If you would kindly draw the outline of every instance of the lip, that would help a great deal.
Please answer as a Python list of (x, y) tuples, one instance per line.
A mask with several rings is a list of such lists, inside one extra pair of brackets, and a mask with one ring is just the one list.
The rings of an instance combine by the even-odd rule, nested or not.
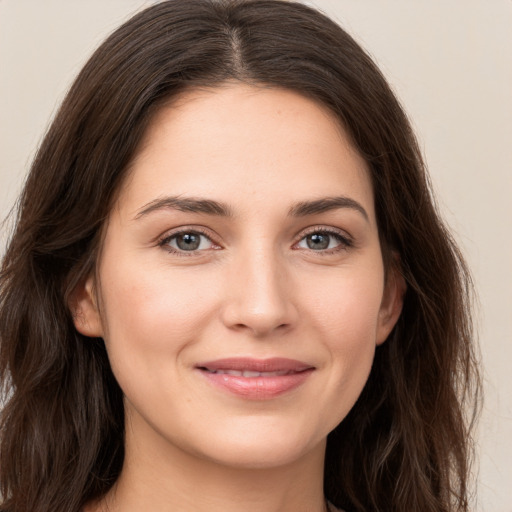
[(228, 358), (204, 362), (196, 365), (196, 369), (204, 376), (209, 383), (230, 393), (247, 399), (258, 400), (264, 400), (274, 398), (293, 390), (305, 382), (315, 369), (312, 365), (301, 361), (285, 358), (254, 359), (254, 358)]

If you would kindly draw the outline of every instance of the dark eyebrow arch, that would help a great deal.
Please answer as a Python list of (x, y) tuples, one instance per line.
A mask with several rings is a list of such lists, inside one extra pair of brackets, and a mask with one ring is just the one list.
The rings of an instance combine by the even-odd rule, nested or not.
[[(228, 205), (213, 200), (190, 197), (191, 198), (184, 198), (177, 196), (170, 196), (153, 200), (144, 206), (135, 216), (136, 220), (149, 214), (152, 212), (164, 209), (173, 209), (185, 212), (200, 213), (217, 216), (228, 217), (234, 216)], [(361, 204), (353, 199), (343, 196), (337, 196), (335, 197), (329, 197), (316, 200), (299, 202), (290, 208), (288, 215), (296, 217), (301, 217), (318, 214), (335, 209), (348, 208), (358, 211), (369, 222), (369, 217), (366, 211)]]
[(209, 215), (228, 217), (233, 216), (230, 208), (226, 205), (213, 200), (194, 198), (182, 198), (178, 196), (170, 196), (157, 199), (148, 203), (136, 214), (135, 219), (138, 219), (145, 216), (154, 211), (165, 209), (173, 209), (185, 212), (202, 213)]
[(361, 204), (353, 199), (343, 196), (338, 196), (334, 197), (328, 197), (310, 201), (300, 202), (293, 206), (289, 211), (289, 215), (297, 217), (300, 217), (317, 214), (336, 209), (345, 208), (356, 210), (358, 212), (369, 222), (369, 218), (368, 214)]

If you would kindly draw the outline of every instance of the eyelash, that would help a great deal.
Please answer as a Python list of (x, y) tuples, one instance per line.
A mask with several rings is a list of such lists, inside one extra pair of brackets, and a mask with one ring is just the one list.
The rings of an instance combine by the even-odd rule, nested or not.
[(189, 257), (197, 255), (199, 251), (195, 250), (193, 251), (177, 250), (171, 247), (170, 247), (169, 243), (174, 239), (180, 235), (187, 234), (197, 234), (201, 235), (205, 237), (213, 244), (217, 244), (213, 241), (211, 236), (204, 230), (200, 228), (195, 227), (193, 228), (184, 228), (178, 231), (174, 232), (170, 234), (166, 234), (163, 238), (159, 240), (158, 245), (163, 248), (170, 253), (178, 256)]
[[(310, 251), (323, 256), (331, 255), (354, 247), (354, 242), (349, 236), (331, 228), (323, 228), (315, 227), (302, 234), (299, 240), (293, 245), (295, 246), (307, 237), (316, 234), (327, 235), (335, 238), (340, 244), (334, 248), (316, 251), (310, 248)], [(174, 239), (180, 235), (187, 234), (198, 234), (204, 236), (213, 244), (218, 245), (206, 231), (200, 228), (195, 227), (193, 228), (185, 228), (175, 232), (166, 235), (158, 241), (158, 245), (170, 253), (179, 256), (187, 257), (196, 256), (200, 251), (195, 250), (187, 251), (174, 249), (168, 244)]]
[(302, 234), (301, 238), (299, 240), (295, 245), (301, 242), (302, 240), (311, 235), (318, 234), (327, 235), (336, 239), (339, 243), (339, 245), (333, 248), (329, 249), (315, 251), (314, 249), (309, 249), (316, 254), (323, 256), (327, 256), (335, 254), (339, 252), (348, 250), (354, 246), (354, 242), (351, 237), (346, 234), (332, 228), (326, 228), (314, 227)]

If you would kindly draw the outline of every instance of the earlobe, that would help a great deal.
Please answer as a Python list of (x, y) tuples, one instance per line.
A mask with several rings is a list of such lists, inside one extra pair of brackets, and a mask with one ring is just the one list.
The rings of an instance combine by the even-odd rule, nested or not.
[(91, 275), (83, 281), (79, 283), (72, 294), (69, 304), (73, 319), (74, 324), (77, 331), (86, 336), (91, 337), (103, 337), (103, 329), (95, 292), (94, 277)]
[(396, 267), (392, 267), (387, 275), (383, 297), (379, 313), (376, 341), (377, 346), (384, 343), (399, 319), (402, 310), (404, 297), (407, 286), (403, 277)]

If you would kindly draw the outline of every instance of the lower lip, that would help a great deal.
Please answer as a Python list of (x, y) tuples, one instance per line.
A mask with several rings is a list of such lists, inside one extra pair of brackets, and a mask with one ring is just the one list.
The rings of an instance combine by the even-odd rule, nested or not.
[(224, 389), (233, 394), (247, 399), (258, 400), (264, 400), (274, 398), (284, 394), (300, 386), (313, 373), (313, 368), (299, 372), (283, 376), (255, 377), (245, 377), (226, 374), (211, 373), (203, 370), (199, 370), (210, 383)]

